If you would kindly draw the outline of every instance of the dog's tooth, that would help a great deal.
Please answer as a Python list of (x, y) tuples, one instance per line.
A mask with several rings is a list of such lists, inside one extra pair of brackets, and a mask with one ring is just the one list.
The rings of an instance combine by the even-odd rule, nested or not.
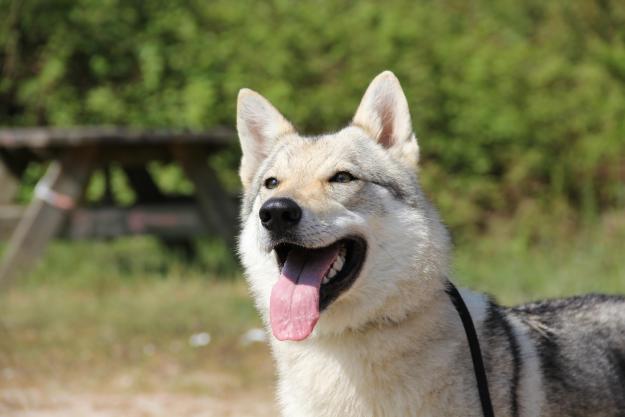
[(330, 280), (328, 276), (325, 276), (322, 281), (322, 284), (327, 284)]
[(334, 263), (333, 266), (337, 271), (341, 270), (344, 265), (345, 259), (344, 257), (340, 256), (339, 256)]
[(327, 277), (331, 279), (332, 278), (337, 275), (337, 270), (333, 269), (335, 268), (333, 266), (328, 273), (327, 276)]

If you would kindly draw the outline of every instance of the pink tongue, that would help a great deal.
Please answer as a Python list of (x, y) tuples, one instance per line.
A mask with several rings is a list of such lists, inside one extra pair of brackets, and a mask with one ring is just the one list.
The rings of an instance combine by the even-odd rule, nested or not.
[(319, 294), (321, 282), (323, 277), (330, 267), (338, 254), (338, 244), (331, 247), (313, 250), (296, 248), (290, 251), (278, 281), (273, 287), (270, 300), (270, 320), (273, 334), (279, 340), (303, 340), (311, 334), (319, 318)]

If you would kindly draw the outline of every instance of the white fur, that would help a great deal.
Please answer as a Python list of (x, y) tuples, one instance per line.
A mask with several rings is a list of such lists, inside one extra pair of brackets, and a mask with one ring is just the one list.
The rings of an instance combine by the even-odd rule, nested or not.
[(519, 411), (519, 417), (536, 417), (540, 416), (545, 399), (540, 361), (537, 351), (528, 334), (528, 327), (514, 316), (507, 316), (511, 325), (520, 349), (522, 367), (519, 385), (519, 404), (521, 405)]

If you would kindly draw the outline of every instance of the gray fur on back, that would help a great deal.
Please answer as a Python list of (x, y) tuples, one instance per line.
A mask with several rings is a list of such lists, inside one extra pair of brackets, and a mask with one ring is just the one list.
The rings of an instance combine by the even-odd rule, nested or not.
[(543, 374), (546, 401), (543, 411), (544, 416), (591, 417), (625, 417), (625, 296), (587, 295), (564, 299), (542, 301), (507, 309), (508, 314), (515, 316), (531, 329), (529, 334), (536, 347)]

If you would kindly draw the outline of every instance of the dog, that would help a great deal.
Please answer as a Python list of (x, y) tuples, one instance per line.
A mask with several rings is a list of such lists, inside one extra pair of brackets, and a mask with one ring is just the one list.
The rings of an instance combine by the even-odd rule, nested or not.
[[(469, 348), (462, 324), (446, 292), (450, 271), (450, 238), (434, 207), (426, 198), (418, 182), (419, 145), (413, 131), (407, 100), (397, 78), (387, 70), (370, 83), (350, 124), (338, 132), (315, 136), (301, 136), (289, 121), (261, 95), (247, 88), (239, 91), (237, 107), (237, 128), (243, 154), (239, 172), (243, 186), (239, 251), (253, 298), (269, 333), (278, 373), (278, 401), (284, 417), (482, 416)], [(461, 290), (480, 340), (494, 412), (497, 417), (625, 416), (625, 297), (594, 295), (533, 303), (511, 308), (499, 306), (487, 295)]]

